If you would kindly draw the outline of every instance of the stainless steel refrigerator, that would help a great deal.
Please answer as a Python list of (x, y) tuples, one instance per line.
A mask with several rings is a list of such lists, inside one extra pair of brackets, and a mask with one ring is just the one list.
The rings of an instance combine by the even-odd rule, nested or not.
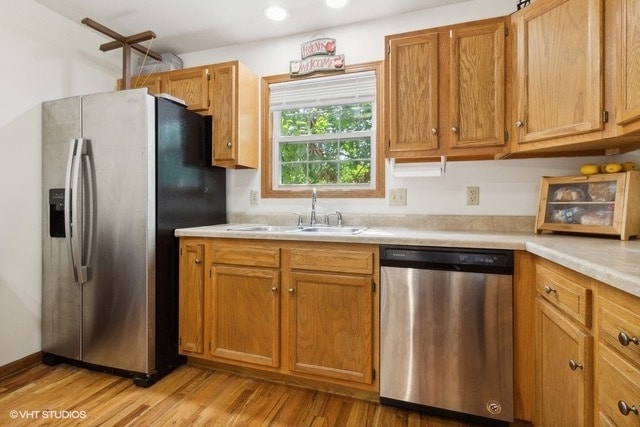
[(173, 231), (177, 228), (226, 222), (226, 170), (211, 166), (211, 118), (193, 113), (174, 101), (149, 95), (146, 88), (68, 98), (43, 103), (43, 234), (42, 345), (45, 363), (68, 362), (131, 376), (137, 385), (148, 386), (183, 362), (178, 353), (178, 243)]

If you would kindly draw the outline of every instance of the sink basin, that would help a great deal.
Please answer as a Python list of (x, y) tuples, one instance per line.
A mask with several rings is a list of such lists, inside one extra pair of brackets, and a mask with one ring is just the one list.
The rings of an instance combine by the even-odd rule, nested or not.
[(305, 232), (325, 234), (359, 234), (367, 228), (347, 227), (342, 227), (320, 226), (310, 226), (302, 228), (301, 232)]
[(367, 228), (365, 227), (343, 227), (321, 226), (296, 226), (262, 225), (249, 225), (227, 228), (227, 231), (261, 232), (274, 233), (306, 233), (329, 234), (345, 234), (350, 235), (359, 234)]
[(235, 231), (258, 232), (297, 232), (301, 231), (304, 227), (294, 226), (281, 226), (259, 225), (250, 225), (248, 226), (231, 227), (226, 230), (229, 231)]

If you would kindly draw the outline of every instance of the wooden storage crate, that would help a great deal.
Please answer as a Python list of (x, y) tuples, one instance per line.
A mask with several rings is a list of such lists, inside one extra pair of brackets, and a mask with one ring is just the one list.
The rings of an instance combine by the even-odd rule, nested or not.
[(542, 177), (539, 205), (536, 222), (536, 234), (545, 231), (568, 232), (619, 236), (622, 241), (640, 235), (640, 171), (629, 171), (620, 173), (561, 177)]

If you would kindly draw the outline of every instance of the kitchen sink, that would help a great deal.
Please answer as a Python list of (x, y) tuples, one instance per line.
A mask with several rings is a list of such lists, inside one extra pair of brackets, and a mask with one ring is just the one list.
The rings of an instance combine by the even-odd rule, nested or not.
[(264, 225), (251, 225), (247, 226), (230, 227), (226, 231), (234, 231), (257, 232), (274, 232), (278, 233), (285, 232), (299, 232), (304, 228), (300, 226), (286, 226)]
[(301, 232), (306, 232), (322, 234), (326, 233), (337, 234), (359, 234), (367, 228), (343, 227), (321, 226), (309, 226), (301, 228)]
[(249, 225), (227, 228), (227, 231), (261, 232), (272, 233), (303, 233), (326, 234), (333, 234), (352, 235), (360, 233), (366, 229), (366, 227), (349, 227), (317, 226), (285, 226), (263, 225)]

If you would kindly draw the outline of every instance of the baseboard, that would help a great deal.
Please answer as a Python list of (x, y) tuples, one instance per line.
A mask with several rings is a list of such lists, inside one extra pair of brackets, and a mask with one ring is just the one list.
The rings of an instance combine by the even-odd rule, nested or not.
[(0, 366), (0, 380), (4, 378), (15, 374), (19, 372), (41, 363), (42, 359), (42, 352), (38, 352), (2, 366)]

